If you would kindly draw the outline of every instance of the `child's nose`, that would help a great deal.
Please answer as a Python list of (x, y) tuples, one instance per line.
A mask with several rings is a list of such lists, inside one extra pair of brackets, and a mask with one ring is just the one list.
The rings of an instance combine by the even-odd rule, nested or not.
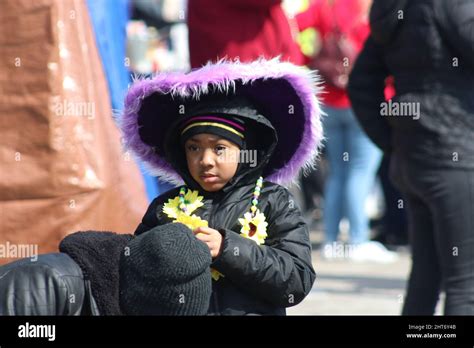
[(212, 151), (213, 150), (206, 149), (203, 153), (203, 154), (201, 158), (201, 165), (206, 166), (214, 166), (215, 162), (214, 155)]

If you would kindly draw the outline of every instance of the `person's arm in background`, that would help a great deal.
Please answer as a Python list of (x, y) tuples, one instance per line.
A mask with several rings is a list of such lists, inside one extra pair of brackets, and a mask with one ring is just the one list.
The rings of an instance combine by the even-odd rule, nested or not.
[(437, 20), (441, 25), (443, 36), (461, 56), (460, 66), (467, 65), (474, 69), (474, 1), (470, 0), (451, 0), (449, 1), (439, 1), (435, 7), (435, 15)]
[(349, 78), (348, 91), (349, 96), (354, 112), (365, 132), (374, 143), (386, 153), (391, 152), (391, 130), (389, 125), (383, 116), (381, 116), (381, 103), (385, 102), (384, 91), (386, 78), (389, 74), (382, 57), (381, 46), (375, 43), (370, 36), (366, 41), (363, 49), (357, 59)]

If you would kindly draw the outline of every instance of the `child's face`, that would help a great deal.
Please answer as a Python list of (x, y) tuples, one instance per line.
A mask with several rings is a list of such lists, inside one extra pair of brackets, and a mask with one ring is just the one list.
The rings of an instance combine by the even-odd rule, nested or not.
[(235, 175), (238, 165), (240, 148), (232, 142), (211, 134), (202, 133), (194, 136), (187, 140), (184, 144), (188, 168), (193, 179), (205, 190), (209, 192), (217, 191), (224, 187), (229, 180)]

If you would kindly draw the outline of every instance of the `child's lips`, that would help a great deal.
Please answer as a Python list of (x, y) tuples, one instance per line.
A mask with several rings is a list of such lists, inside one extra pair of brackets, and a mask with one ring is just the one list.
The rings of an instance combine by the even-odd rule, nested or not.
[(203, 181), (203, 182), (210, 183), (218, 181), (219, 177), (217, 175), (211, 174), (204, 174), (200, 176)]

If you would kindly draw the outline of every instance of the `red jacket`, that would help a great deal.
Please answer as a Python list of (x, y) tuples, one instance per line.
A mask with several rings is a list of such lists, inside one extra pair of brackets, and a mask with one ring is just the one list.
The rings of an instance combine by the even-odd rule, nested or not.
[[(359, 6), (359, 2), (355, 0), (335, 0), (332, 10), (328, 0), (314, 0), (308, 9), (295, 17), (300, 31), (313, 27), (323, 36), (330, 32), (334, 24), (350, 39), (358, 53), (362, 50), (364, 42), (369, 35), (370, 31), (368, 16), (363, 9)], [(326, 85), (327, 94), (323, 94), (324, 103), (330, 106), (342, 108), (350, 107), (350, 102), (346, 90), (337, 88), (333, 86)]]
[(188, 0), (188, 21), (191, 68), (200, 67), (210, 60), (214, 61), (220, 58), (232, 58), (239, 57), (242, 62), (251, 61), (262, 56), (268, 59), (281, 55), (283, 60), (289, 60), (296, 64), (303, 64), (303, 57), (297, 45), (292, 38), (289, 22), (280, 5), (281, 0)]

